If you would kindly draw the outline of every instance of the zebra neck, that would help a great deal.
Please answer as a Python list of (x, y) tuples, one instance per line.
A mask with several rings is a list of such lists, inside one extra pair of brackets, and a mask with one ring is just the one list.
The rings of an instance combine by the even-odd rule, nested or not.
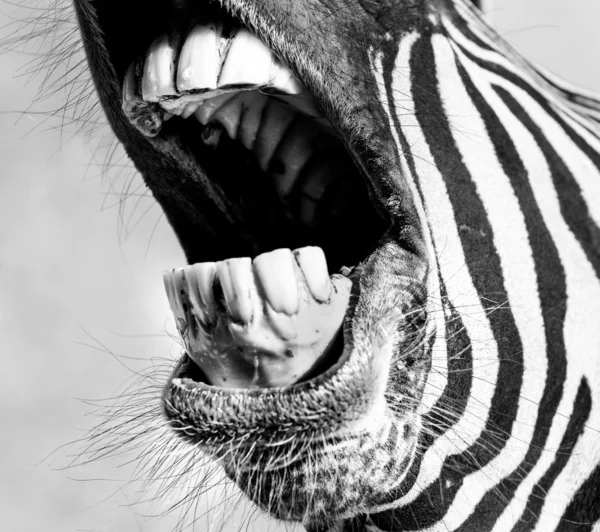
[[(600, 102), (533, 68), (493, 32), (465, 2), (453, 3), (431, 33), (410, 33), (401, 38), (394, 56), (372, 53), (372, 64), (382, 103), (393, 129), (405, 179), (409, 180), (427, 234), (431, 267), (429, 316), (436, 328), (432, 368), (421, 405), (426, 427), (421, 443), (422, 454), (407, 477), (413, 480), (396, 491), (395, 502), (379, 518), (416, 529), (447, 530), (503, 530), (517, 522), (528, 522), (526, 529), (553, 530), (586, 479), (577, 471), (594, 471), (600, 461), (600, 449), (595, 432), (583, 430), (590, 420), (600, 421), (600, 388), (588, 385), (600, 376), (590, 374), (585, 360), (595, 360), (600, 342), (600, 331), (595, 321), (600, 313), (600, 141)], [(468, 521), (477, 514), (477, 524)]]

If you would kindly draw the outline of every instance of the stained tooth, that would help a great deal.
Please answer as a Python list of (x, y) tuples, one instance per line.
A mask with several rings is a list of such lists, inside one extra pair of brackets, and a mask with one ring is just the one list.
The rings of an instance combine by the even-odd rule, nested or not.
[(229, 259), (217, 263), (217, 270), (222, 289), (225, 297), (225, 302), (234, 321), (246, 323), (250, 322), (253, 316), (254, 308), (253, 294), (254, 290), (254, 284), (250, 258), (247, 257), (243, 258)]
[(327, 302), (331, 294), (331, 282), (329, 277), (326, 259), (324, 253), (320, 247), (305, 247), (293, 251), (294, 256), (304, 275), (306, 282), (311, 293), (315, 299), (321, 302)]
[(237, 33), (231, 44), (221, 71), (217, 84), (218, 88), (239, 86), (250, 87), (264, 85), (268, 83), (271, 66), (271, 60), (272, 52), (256, 37), (245, 28), (241, 28)]
[(286, 66), (282, 64), (280, 60), (271, 53), (271, 61), (268, 79), (268, 85), (277, 89), (287, 94), (300, 94), (305, 90), (301, 83), (293, 75)]
[(182, 48), (178, 64), (177, 79), (177, 87), (181, 92), (213, 90), (217, 87), (217, 77), (220, 65), (217, 45), (218, 38), (216, 34), (220, 31), (216, 23), (195, 25), (188, 35)]
[(204, 145), (211, 147), (215, 150), (220, 141), (223, 130), (219, 125), (215, 124), (208, 124), (203, 130), (201, 135), (201, 139)]
[(209, 310), (205, 305), (200, 295), (198, 283), (198, 278), (193, 268), (189, 266), (183, 269), (183, 274), (185, 279), (186, 287), (189, 299), (192, 305), (193, 310), (196, 316), (203, 318), (210, 316)]
[(142, 80), (142, 95), (144, 100), (150, 102), (156, 102), (165, 97), (174, 97), (178, 95), (174, 82), (175, 66), (175, 60), (177, 44), (175, 37), (164, 34), (153, 42), (148, 51), (145, 62)]
[(196, 278), (196, 282), (193, 286), (199, 291), (197, 293), (203, 306), (206, 310), (211, 320), (215, 320), (216, 312), (215, 301), (213, 288), (217, 269), (216, 264), (212, 262), (194, 264), (191, 268), (192, 272)]
[(123, 82), (122, 97), (122, 108), (130, 123), (135, 127), (143, 134), (148, 137), (156, 136), (160, 132), (164, 119), (164, 112), (156, 104), (144, 102), (138, 91), (136, 76), (136, 62), (134, 61), (129, 65)]
[(298, 287), (293, 255), (289, 249), (279, 249), (258, 256), (253, 260), (254, 271), (260, 284), (263, 288), (266, 299), (270, 306), (277, 312), (281, 312), (291, 316), (297, 313), (299, 309)]

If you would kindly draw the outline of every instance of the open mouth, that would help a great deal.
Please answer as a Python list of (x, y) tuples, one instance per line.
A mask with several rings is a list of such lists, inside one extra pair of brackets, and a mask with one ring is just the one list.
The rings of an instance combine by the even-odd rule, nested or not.
[(232, 256), (211, 262), (203, 261), (165, 274), (166, 291), (188, 354), (194, 364), (184, 364), (178, 376), (224, 388), (264, 388), (288, 386), (311, 379), (337, 363), (343, 350), (342, 323), (351, 302), (349, 272), (371, 252), (385, 230), (384, 220), (373, 207), (365, 179), (330, 121), (323, 115), (313, 95), (273, 51), (239, 21), (213, 5), (200, 11), (180, 9), (148, 47), (129, 62), (123, 79), (122, 109), (131, 124), (148, 139), (163, 135), (176, 137), (221, 191), (241, 233), (247, 234), (253, 245), (249, 253), (235, 249)]
[[(420, 422), (416, 409), (430, 363), (427, 347), (427, 253), (411, 185), (401, 169), (397, 146), (381, 94), (386, 85), (371, 71), (370, 43), (354, 40), (355, 20), (347, 13), (348, 26), (331, 32), (329, 17), (314, 18), (299, 1), (258, 6), (244, 0), (213, 2), (169, 2), (162, 0), (95, 3), (76, 1), (91, 69), (108, 120), (176, 232), (189, 264), (164, 274), (165, 287), (185, 349), (162, 393), (165, 419), (177, 434), (221, 462), (229, 476), (259, 505), (283, 519), (314, 520), (365, 511), (384, 499), (375, 470), (400, 480), (416, 448)], [(339, 494), (348, 483), (362, 488), (341, 501)], [(380, 442), (386, 453), (372, 453), (373, 442)]]

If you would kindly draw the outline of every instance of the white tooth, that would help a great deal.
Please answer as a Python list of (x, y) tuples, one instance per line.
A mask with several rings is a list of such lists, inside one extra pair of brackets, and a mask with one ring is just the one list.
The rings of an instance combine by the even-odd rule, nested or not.
[(273, 87), (287, 94), (300, 94), (305, 90), (301, 83), (294, 76), (284, 64), (273, 54), (271, 54), (271, 61), (268, 79), (268, 86)]
[(236, 96), (237, 92), (228, 92), (209, 99), (203, 102), (193, 116), (204, 125), (205, 125), (209, 122), (216, 111), (230, 99)]
[(216, 23), (197, 24), (189, 33), (182, 48), (178, 64), (177, 79), (177, 87), (181, 92), (212, 90), (217, 87), (217, 77), (220, 65), (217, 47), (217, 36), (218, 28)]
[(254, 284), (250, 258), (245, 257), (225, 260), (217, 263), (217, 270), (222, 289), (225, 297), (225, 302), (234, 321), (249, 323), (252, 319), (255, 305), (253, 300)]
[(199, 291), (198, 278), (192, 266), (189, 266), (183, 269), (183, 270), (188, 296), (191, 303), (194, 313), (197, 317), (206, 319), (209, 314), (209, 310), (205, 305), (200, 295)]
[(294, 263), (293, 255), (289, 249), (278, 249), (258, 256), (253, 260), (254, 271), (263, 290), (267, 301), (274, 311), (284, 313), (290, 316), (295, 315), (299, 309), (298, 283)]
[(171, 309), (178, 325), (180, 320), (186, 321), (186, 316), (181, 301), (180, 292), (181, 288), (179, 283), (178, 270), (164, 271), (163, 278), (165, 288)]
[(172, 46), (168, 35), (165, 34), (153, 42), (148, 51), (145, 62), (142, 80), (142, 95), (144, 100), (150, 102), (157, 102), (164, 97), (169, 96), (177, 96), (178, 94), (174, 84), (175, 56), (176, 43)]
[(129, 115), (136, 112), (141, 102), (143, 104), (142, 98), (136, 93), (135, 66), (135, 60), (129, 66), (125, 75), (123, 83), (122, 96), (122, 107), (126, 115)]
[(214, 293), (213, 287), (217, 269), (215, 262), (192, 264), (190, 276), (194, 274), (196, 278), (196, 282), (193, 287), (197, 287), (199, 297), (202, 304), (208, 314), (211, 321), (215, 319), (216, 315), (216, 311)]
[(163, 271), (163, 282), (168, 301), (171, 309), (174, 314), (176, 309), (175, 306), (175, 291), (174, 291), (172, 278), (173, 270)]
[(262, 170), (266, 171), (274, 153), (286, 131), (286, 130), (295, 117), (295, 113), (290, 113), (288, 108), (284, 104), (270, 99), (265, 110), (260, 128), (256, 137), (253, 149), (257, 160)]
[(130, 123), (138, 129), (143, 134), (148, 137), (154, 137), (160, 132), (163, 122), (166, 118), (164, 112), (153, 103), (144, 102), (137, 90), (137, 83), (135, 71), (136, 65), (135, 61), (129, 65), (123, 82), (122, 95), (122, 108)]
[(326, 259), (324, 253), (320, 247), (305, 247), (293, 251), (294, 256), (304, 275), (306, 282), (311, 293), (315, 299), (323, 303), (329, 300), (331, 293), (331, 283), (328, 272)]
[(267, 84), (269, 79), (269, 73), (271, 66), (271, 51), (256, 37), (245, 28), (241, 28), (234, 37), (228, 52), (217, 83), (217, 87), (250, 86), (258, 86)]

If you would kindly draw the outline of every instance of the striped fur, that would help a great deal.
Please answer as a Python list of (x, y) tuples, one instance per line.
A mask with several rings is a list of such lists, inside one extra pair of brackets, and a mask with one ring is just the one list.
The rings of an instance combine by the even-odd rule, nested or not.
[[(311, 532), (334, 530), (461, 532), (600, 531), (600, 101), (531, 66), (494, 33), (468, 0), (359, 0), (356, 4), (333, 0), (221, 0), (224, 9), (239, 18), (278, 53), (307, 84), (370, 181), (370, 190), (391, 222), (389, 231), (355, 272), (355, 294), (345, 332), (346, 348), (335, 371), (287, 390), (225, 393), (197, 381), (168, 383), (163, 399), (166, 416), (179, 434), (199, 448), (216, 447), (228, 473), (254, 500), (280, 518), (303, 520)], [(124, 42), (111, 25), (120, 16), (137, 18), (142, 9), (134, 1), (123, 13), (110, 2), (75, 1), (93, 76), (110, 123), (173, 226), (191, 263), (245, 255), (260, 247), (262, 233), (250, 234), (243, 216), (234, 219), (238, 201), (214, 184), (223, 161), (203, 152), (198, 158), (172, 133), (143, 139), (125, 118), (120, 107), (118, 61)], [(173, 375), (193, 375), (184, 356)], [(152, 27), (138, 24), (150, 43)]]
[[(423, 414), (430, 425), (421, 438), (422, 454), (394, 502), (371, 518), (373, 529), (478, 532), (597, 530), (592, 524), (600, 519), (600, 171), (600, 102), (533, 68), (496, 36), (470, 5), (458, 0), (454, 9), (446, 10), (432, 34), (405, 34), (394, 57), (372, 52), (372, 65), (403, 164), (419, 200), (422, 220), (429, 230), (429, 250), (435, 266), (430, 282), (430, 316), (438, 321), (432, 370), (424, 393)], [(423, 63), (436, 68), (417, 68)]]

